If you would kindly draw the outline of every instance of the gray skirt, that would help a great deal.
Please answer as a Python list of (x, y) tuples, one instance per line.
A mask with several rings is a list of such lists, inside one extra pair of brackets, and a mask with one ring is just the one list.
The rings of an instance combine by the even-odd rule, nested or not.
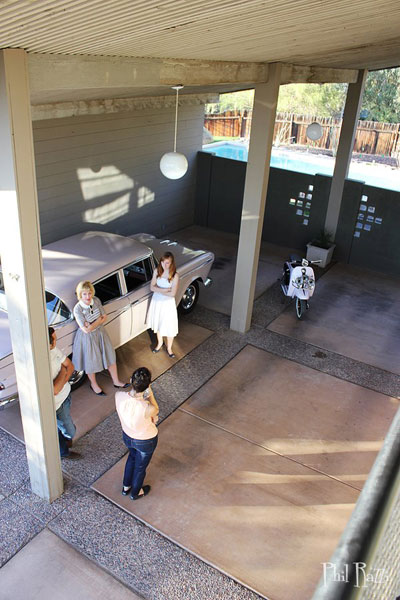
[(97, 373), (108, 367), (116, 362), (116, 355), (108, 335), (101, 325), (92, 332), (87, 334), (78, 328), (74, 339), (73, 348), (73, 354), (72, 361), (76, 370), (83, 370), (87, 373)]

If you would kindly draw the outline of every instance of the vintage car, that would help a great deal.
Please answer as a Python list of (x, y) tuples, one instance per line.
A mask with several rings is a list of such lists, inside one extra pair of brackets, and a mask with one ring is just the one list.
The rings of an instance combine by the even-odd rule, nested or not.
[[(208, 276), (215, 256), (210, 252), (192, 250), (167, 239), (160, 240), (149, 234), (137, 234), (129, 237), (103, 232), (85, 232), (59, 240), (44, 247), (42, 252), (46, 294), (48, 324), (56, 328), (59, 347), (67, 356), (71, 356), (74, 336), (77, 326), (73, 314), (73, 308), (77, 300), (74, 289), (80, 280), (90, 280), (94, 283), (96, 295), (102, 302), (108, 317), (105, 327), (115, 348), (119, 347), (146, 330), (146, 315), (151, 297), (150, 282), (159, 258), (167, 251), (173, 252), (180, 278), (176, 300), (180, 313), (187, 313), (193, 310), (199, 296), (199, 282), (207, 286), (212, 282)], [(9, 328), (6, 297), (0, 269), (0, 406), (17, 397), (17, 387)], [(84, 372), (75, 372), (71, 383), (76, 387), (86, 378)]]

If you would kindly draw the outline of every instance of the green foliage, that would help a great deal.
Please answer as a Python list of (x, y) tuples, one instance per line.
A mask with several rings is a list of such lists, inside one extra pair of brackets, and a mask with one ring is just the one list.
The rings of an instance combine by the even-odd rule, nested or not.
[(378, 121), (396, 123), (400, 122), (400, 68), (377, 71), (373, 71), (368, 74), (365, 89), (362, 108), (367, 111), (367, 115), (366, 119), (372, 121)]
[(347, 84), (290, 84), (281, 86), (278, 101), (278, 111), (309, 115), (317, 115), (323, 117), (340, 117), (343, 109), (347, 90)]
[(253, 106), (254, 90), (243, 90), (243, 91), (221, 94), (219, 103), (209, 104), (206, 105), (206, 113), (211, 112), (215, 113), (224, 112), (230, 110), (251, 110)]
[[(341, 117), (344, 106), (347, 90), (347, 84), (290, 84), (281, 86), (278, 103), (278, 111), (327, 117)], [(389, 122), (400, 122), (400, 68), (369, 72), (365, 89), (362, 110), (367, 111), (366, 120)], [(238, 92), (221, 94), (219, 103), (206, 105), (206, 112), (223, 112), (229, 110), (252, 110), (254, 95), (254, 90), (246, 90)]]
[(315, 238), (312, 242), (313, 245), (323, 249), (329, 249), (332, 242), (333, 237), (331, 232), (327, 230), (323, 229), (321, 229), (319, 234), (317, 238)]

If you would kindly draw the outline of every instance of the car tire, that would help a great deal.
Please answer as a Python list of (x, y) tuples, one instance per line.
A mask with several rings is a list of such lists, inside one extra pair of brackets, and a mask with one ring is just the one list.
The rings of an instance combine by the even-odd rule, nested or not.
[[(75, 370), (70, 379), (69, 382), (71, 386), (71, 391), (73, 391), (79, 388), (85, 381), (87, 377), (87, 376), (84, 370), (80, 371)], [(69, 358), (72, 360), (72, 354)]]
[(199, 296), (199, 286), (197, 281), (193, 281), (186, 289), (178, 306), (179, 313), (183, 315), (188, 314), (193, 311), (197, 303)]

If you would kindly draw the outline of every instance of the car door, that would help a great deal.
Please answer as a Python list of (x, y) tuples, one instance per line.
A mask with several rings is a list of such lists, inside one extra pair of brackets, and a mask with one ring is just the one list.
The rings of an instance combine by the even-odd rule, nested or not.
[(126, 287), (130, 301), (132, 320), (132, 324), (131, 337), (135, 337), (147, 329), (146, 324), (146, 320), (148, 309), (152, 294), (150, 290), (150, 285), (154, 267), (151, 256), (146, 258), (135, 261), (123, 269)]
[(94, 283), (95, 291), (95, 295), (99, 298), (103, 305), (108, 318), (105, 324), (105, 328), (115, 349), (131, 339), (131, 330), (132, 322), (130, 300), (127, 294), (123, 295), (123, 289), (120, 280), (120, 273), (116, 272)]

